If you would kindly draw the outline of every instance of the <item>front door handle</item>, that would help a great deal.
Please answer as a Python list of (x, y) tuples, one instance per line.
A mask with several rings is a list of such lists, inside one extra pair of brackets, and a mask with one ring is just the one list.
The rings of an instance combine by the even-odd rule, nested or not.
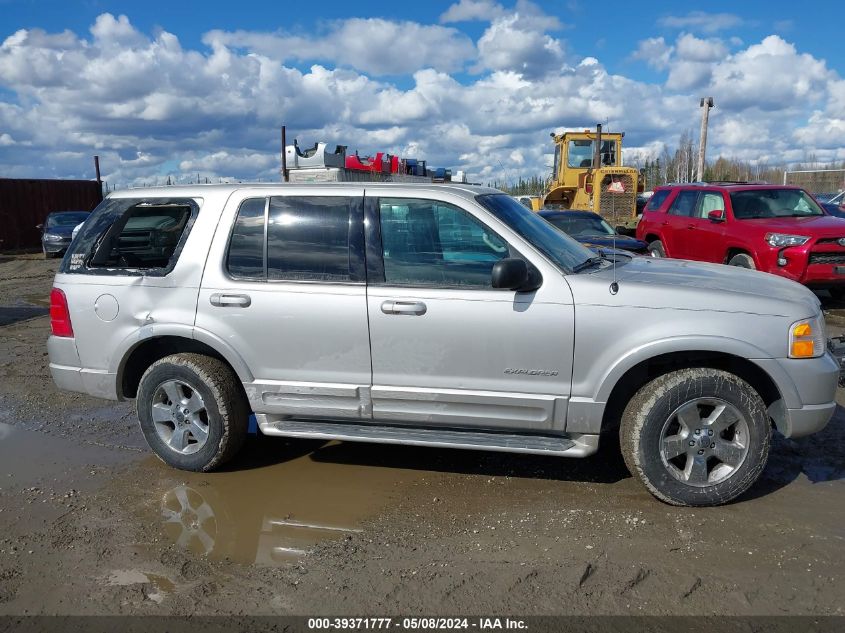
[(692, 224), (689, 224), (687, 228), (690, 229), (696, 229), (696, 225)]
[(210, 304), (216, 307), (249, 307), (251, 304), (251, 299), (249, 295), (239, 294), (233, 294), (215, 293), (210, 296)]
[(425, 314), (427, 310), (426, 304), (422, 302), (389, 300), (381, 303), (381, 309), (384, 314), (393, 315), (415, 315), (420, 316)]

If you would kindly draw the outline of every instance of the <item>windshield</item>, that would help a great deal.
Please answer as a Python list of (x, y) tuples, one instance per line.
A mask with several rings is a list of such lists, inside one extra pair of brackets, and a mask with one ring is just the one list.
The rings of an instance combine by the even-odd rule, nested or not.
[(823, 211), (811, 196), (799, 189), (762, 189), (732, 192), (730, 196), (734, 217), (739, 220), (765, 218), (815, 216), (824, 215)]
[(554, 227), (535, 213), (529, 211), (519, 203), (506, 194), (485, 194), (476, 197), (479, 203), (537, 249), (564, 272), (572, 272), (573, 268), (595, 257), (591, 251)]
[(85, 221), (89, 214), (88, 212), (62, 212), (50, 214), (47, 218), (46, 226), (50, 228), (57, 227), (65, 227), (69, 226), (74, 227), (80, 223)]
[(575, 238), (579, 238), (601, 236), (613, 236), (615, 232), (608, 223), (599, 217), (582, 216), (563, 214), (544, 218), (557, 228)]
[[(595, 142), (587, 139), (578, 139), (569, 141), (568, 156), (568, 166), (575, 168), (588, 168), (592, 166)], [(601, 144), (601, 165), (607, 166), (616, 164), (616, 140), (603, 140)]]

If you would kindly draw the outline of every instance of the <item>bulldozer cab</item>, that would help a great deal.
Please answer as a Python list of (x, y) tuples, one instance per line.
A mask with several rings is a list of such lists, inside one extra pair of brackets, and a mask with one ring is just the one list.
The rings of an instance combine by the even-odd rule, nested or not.
[(640, 184), (637, 169), (622, 166), (622, 133), (602, 133), (600, 125), (595, 131), (567, 132), (563, 134), (552, 134), (555, 145), (555, 154), (553, 172), (544, 200), (544, 207), (551, 208), (593, 211), (600, 214), (614, 226), (621, 225), (636, 215), (636, 194)]

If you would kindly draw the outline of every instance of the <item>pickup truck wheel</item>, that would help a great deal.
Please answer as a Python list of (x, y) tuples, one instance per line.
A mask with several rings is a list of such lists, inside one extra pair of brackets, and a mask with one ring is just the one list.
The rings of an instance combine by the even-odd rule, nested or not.
[(158, 457), (171, 466), (190, 471), (210, 471), (232, 458), (242, 446), (247, 434), (249, 410), (238, 386), (238, 378), (222, 361), (205, 355), (184, 353), (165, 357), (152, 364), (141, 377), (137, 394), (136, 409), (142, 431), (149, 446)]
[(620, 441), (624, 460), (631, 473), (638, 477), (648, 490), (660, 500), (674, 505), (707, 506), (725, 504), (745, 492), (760, 476), (767, 462), (771, 431), (765, 405), (759, 395), (748, 383), (728, 372), (706, 368), (695, 368), (670, 372), (649, 382), (636, 393), (624, 410), (620, 430)]
[(665, 248), (660, 240), (654, 240), (648, 244), (648, 249), (649, 253), (652, 257), (659, 258), (666, 258)]
[(728, 265), (735, 266), (755, 270), (756, 266), (753, 259), (750, 255), (744, 253), (740, 253), (735, 255), (729, 260)]

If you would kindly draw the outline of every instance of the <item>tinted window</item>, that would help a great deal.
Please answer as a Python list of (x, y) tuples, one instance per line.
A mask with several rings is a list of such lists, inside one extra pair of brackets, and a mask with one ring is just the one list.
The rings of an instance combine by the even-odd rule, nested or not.
[(654, 211), (660, 208), (670, 193), (670, 190), (659, 190), (652, 195), (649, 200), (645, 207), (645, 210)]
[(699, 193), (698, 191), (681, 191), (675, 199), (669, 209), (669, 214), (688, 217), (692, 217), (694, 214)]
[(385, 279), (386, 284), (409, 286), (450, 286), (490, 288), (492, 268), (496, 261), (509, 256), (508, 244), (472, 216), (458, 208), (443, 202), (417, 199), (380, 199), (380, 217)]
[(351, 215), (355, 205), (353, 199), (340, 197), (272, 197), (270, 202), (267, 231), (267, 277), (271, 280), (320, 281), (350, 281), (350, 234), (353, 224)]
[(227, 269), (230, 274), (236, 277), (243, 278), (264, 279), (265, 275), (264, 266), (265, 198), (245, 200), (241, 203), (230, 241), (227, 257)]

